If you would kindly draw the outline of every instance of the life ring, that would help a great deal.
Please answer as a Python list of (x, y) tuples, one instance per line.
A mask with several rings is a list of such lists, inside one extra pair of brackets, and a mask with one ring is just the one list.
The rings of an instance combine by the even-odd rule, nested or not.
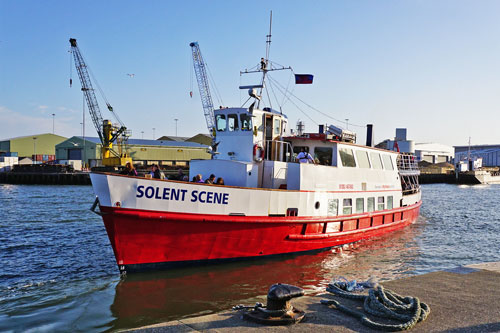
[(253, 147), (253, 157), (254, 161), (258, 162), (262, 162), (262, 161), (264, 157), (264, 151), (263, 147), (257, 144), (256, 143)]

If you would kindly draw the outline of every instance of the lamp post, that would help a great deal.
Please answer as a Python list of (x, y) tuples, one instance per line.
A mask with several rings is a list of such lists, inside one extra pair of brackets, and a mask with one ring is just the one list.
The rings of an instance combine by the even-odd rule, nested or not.
[(177, 125), (178, 119), (177, 118), (173, 120), (175, 120), (175, 136), (177, 136)]
[(143, 140), (144, 138), (144, 131), (141, 131), (142, 137)]
[(344, 119), (346, 120), (346, 129), (348, 129), (348, 123), (349, 119), (348, 118)]
[(55, 134), (55, 113), (52, 113), (53, 123), (53, 134)]
[(36, 141), (37, 137), (33, 137), (34, 149), (33, 164), (36, 164)]

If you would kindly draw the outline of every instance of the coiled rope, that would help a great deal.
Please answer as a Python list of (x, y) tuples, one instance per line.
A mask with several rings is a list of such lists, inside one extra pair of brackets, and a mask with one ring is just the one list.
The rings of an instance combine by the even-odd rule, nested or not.
[(386, 324), (374, 321), (370, 319), (363, 313), (349, 308), (341, 304), (335, 300), (321, 300), (321, 304), (332, 305), (337, 309), (342, 312), (357, 318), (366, 326), (377, 330), (388, 331), (397, 331), (408, 330), (414, 327), (417, 323), (426, 319), (430, 312), (430, 308), (427, 304), (420, 302), (418, 298), (408, 296), (404, 297), (384, 288), (379, 285), (369, 291), (368, 295), (356, 294), (346, 291), (346, 284), (341, 282), (333, 282), (328, 285), (327, 291), (341, 297), (356, 300), (360, 300), (364, 301), (364, 309), (366, 313), (379, 317), (394, 319), (403, 323), (397, 324)]

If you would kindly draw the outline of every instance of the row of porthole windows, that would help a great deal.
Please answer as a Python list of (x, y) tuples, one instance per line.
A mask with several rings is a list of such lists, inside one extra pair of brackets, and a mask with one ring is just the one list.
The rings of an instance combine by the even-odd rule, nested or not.
[(381, 154), (378, 152), (368, 152), (364, 150), (354, 150), (347, 148), (340, 148), (339, 153), (342, 164), (342, 166), (347, 167), (356, 167), (357, 165), (361, 168), (368, 168), (379, 169), (394, 170), (394, 165), (391, 156), (388, 154)]
[[(379, 196), (378, 198), (370, 197), (366, 198), (366, 207), (365, 204), (365, 198), (346, 198), (342, 200), (342, 215), (348, 215), (356, 213), (372, 212), (376, 210), (393, 209), (393, 196)], [(329, 199), (328, 202), (328, 216), (335, 216), (339, 215), (339, 199)]]

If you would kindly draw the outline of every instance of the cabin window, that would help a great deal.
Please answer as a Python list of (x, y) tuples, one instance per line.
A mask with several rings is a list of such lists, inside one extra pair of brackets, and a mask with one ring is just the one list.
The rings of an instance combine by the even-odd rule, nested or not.
[(357, 198), (356, 201), (356, 213), (363, 213), (364, 211), (364, 198)]
[(360, 168), (370, 168), (370, 165), (367, 152), (366, 151), (356, 150), (356, 155), (358, 164)]
[(367, 199), (367, 212), (371, 212), (375, 210), (375, 199), (374, 197), (370, 197), (368, 198)]
[(331, 160), (333, 149), (328, 147), (315, 147), (314, 150), (314, 155), (318, 160), (320, 165), (331, 165)]
[(393, 196), (388, 196), (387, 199), (387, 209), (393, 209)]
[(383, 160), (385, 169), (388, 170), (394, 170), (394, 168), (391, 157), (390, 155), (385, 154), (383, 155), (382, 156)]
[(274, 133), (275, 135), (279, 135), (280, 133), (280, 121), (279, 119), (275, 119), (274, 122)]
[(377, 209), (379, 210), (383, 210), (385, 209), (384, 198), (385, 197), (378, 197), (378, 204)]
[(375, 169), (383, 169), (381, 158), (379, 153), (374, 152), (370, 152), (370, 156), (372, 164), (372, 167)]
[(294, 146), (293, 149), (293, 153), (297, 155), (297, 154), (301, 152), (301, 149), (304, 149), (304, 151), (309, 152), (309, 147), (305, 146)]
[(356, 167), (356, 165), (352, 149), (342, 148), (340, 148), (339, 151), (341, 160), (344, 167)]
[(216, 115), (216, 123), (217, 131), (225, 131), (226, 129), (226, 116), (223, 114), (218, 114), (220, 115)]
[(237, 131), (239, 127), (238, 126), (238, 119), (236, 114), (229, 114), (228, 117), (228, 130), (231, 131)]
[(242, 131), (251, 131), (252, 129), (252, 118), (250, 115), (246, 114), (240, 114), (241, 128)]
[(352, 214), (352, 199), (343, 199), (343, 215), (348, 215)]
[(337, 216), (338, 214), (338, 199), (332, 199), (328, 200), (328, 216)]

